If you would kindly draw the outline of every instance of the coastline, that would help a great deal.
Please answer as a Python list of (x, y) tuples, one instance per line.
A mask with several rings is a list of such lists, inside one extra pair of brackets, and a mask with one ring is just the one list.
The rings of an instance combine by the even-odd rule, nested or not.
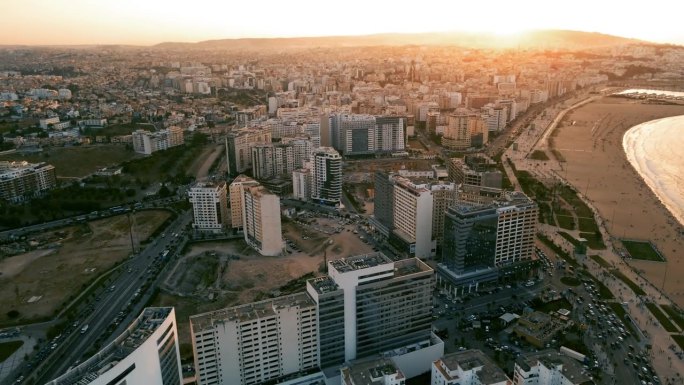
[(642, 123), (666, 117), (684, 115), (684, 106), (676, 105), (644, 104), (637, 100), (609, 97), (603, 97), (569, 112), (563, 121), (575, 121), (574, 125), (567, 124), (556, 128), (555, 148), (561, 152), (566, 161), (558, 173), (591, 201), (604, 222), (613, 242), (622, 239), (650, 240), (666, 258), (665, 264), (630, 259), (626, 261), (656, 287), (661, 288), (679, 307), (684, 307), (684, 242), (678, 231), (681, 225), (630, 162), (622, 144), (625, 132)]

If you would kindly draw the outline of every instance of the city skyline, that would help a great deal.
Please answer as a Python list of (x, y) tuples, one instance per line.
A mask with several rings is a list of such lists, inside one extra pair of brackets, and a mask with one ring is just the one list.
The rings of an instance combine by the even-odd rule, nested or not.
[[(661, 43), (684, 44), (684, 31), (671, 27), (677, 23), (677, 12), (663, 12), (677, 3), (669, 1), (658, 1), (651, 7), (641, 7), (636, 4), (620, 3), (618, 11), (614, 1), (592, 2), (585, 0), (577, 1), (569, 8), (540, 9), (539, 4), (529, 0), (518, 1), (513, 4), (495, 0), (486, 4), (472, 3), (445, 4), (432, 0), (416, 4), (405, 1), (393, 2), (391, 8), (385, 3), (372, 3), (350, 0), (334, 10), (322, 9), (318, 3), (307, 0), (285, 3), (266, 0), (258, 10), (248, 3), (225, 3), (208, 0), (196, 0), (189, 11), (187, 4), (176, 0), (136, 2), (129, 0), (110, 2), (94, 0), (57, 1), (29, 0), (4, 9), (3, 23), (7, 29), (17, 32), (0, 37), (0, 45), (75, 45), (108, 44), (152, 45), (164, 42), (194, 42), (218, 39), (333, 36), (367, 35), (385, 33), (465, 32), (486, 33), (508, 37), (527, 30), (559, 29), (594, 32)], [(425, 17), (417, 17), (416, 11), (425, 10)], [(343, 23), (330, 20), (349, 20)]]

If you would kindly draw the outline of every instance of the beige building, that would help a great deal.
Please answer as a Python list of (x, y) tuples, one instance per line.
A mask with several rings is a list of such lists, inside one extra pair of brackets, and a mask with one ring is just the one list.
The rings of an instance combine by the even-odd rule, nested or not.
[(184, 144), (184, 138), (182, 128), (176, 126), (172, 126), (166, 129), (154, 132), (139, 129), (132, 133), (132, 140), (134, 151), (138, 153), (149, 155), (157, 151), (163, 150)]
[(278, 256), (283, 252), (284, 244), (282, 237), (280, 210), (280, 198), (259, 184), (243, 187), (243, 229), (245, 241), (262, 255), (267, 256)]
[(207, 183), (199, 182), (192, 187), (189, 192), (189, 199), (193, 207), (193, 228), (200, 230), (213, 231), (217, 232), (224, 230), (228, 224), (227, 187), (225, 182), (213, 183)]
[(243, 228), (243, 211), (244, 201), (243, 188), (245, 187), (259, 184), (257, 181), (244, 175), (240, 175), (232, 181), (229, 187), (230, 215), (231, 219), (231, 227), (235, 229)]
[(480, 350), (467, 350), (449, 354), (432, 363), (431, 381), (431, 385), (456, 385), (467, 384), (490, 385), (512, 385), (512, 381), (507, 377), (503, 370), (498, 367), (495, 363)]

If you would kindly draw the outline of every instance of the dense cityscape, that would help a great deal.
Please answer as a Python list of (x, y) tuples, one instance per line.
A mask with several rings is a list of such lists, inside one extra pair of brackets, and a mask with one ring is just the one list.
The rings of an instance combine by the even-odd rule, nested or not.
[[(165, 43), (152, 46), (0, 46), (0, 384), (143, 384), (418, 385), (684, 384), (684, 292), (677, 275), (684, 228), (634, 171), (622, 150), (622, 133), (640, 123), (684, 114), (684, 92), (684, 77), (684, 47), (581, 32), (549, 31), (556, 40), (503, 47), (411, 41), (380, 43), (374, 38), (220, 40), (198, 43)], [(636, 185), (629, 191), (610, 177)]]

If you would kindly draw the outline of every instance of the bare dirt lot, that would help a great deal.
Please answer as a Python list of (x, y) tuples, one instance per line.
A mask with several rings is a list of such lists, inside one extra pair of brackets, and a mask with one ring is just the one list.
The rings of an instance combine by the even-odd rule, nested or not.
[(242, 240), (236, 240), (225, 242), (211, 242), (195, 244), (178, 263), (163, 292), (154, 301), (153, 306), (175, 306), (181, 345), (181, 355), (190, 353), (190, 339), (189, 316), (254, 301), (281, 294), (279, 289), (291, 281), (310, 273), (321, 275), (324, 251), (328, 260), (332, 260), (369, 252), (373, 249), (353, 233), (354, 225), (343, 223), (331, 218), (311, 218), (309, 224), (304, 225), (288, 220), (283, 222), (283, 234), (299, 251), (289, 248), (292, 252), (280, 257), (264, 257), (256, 253)]
[[(41, 249), (3, 259), (0, 263), (0, 310), (0, 323), (10, 321), (7, 314), (11, 309), (19, 312), (19, 320), (28, 321), (51, 316), (65, 301), (74, 296), (85, 284), (113, 266), (117, 262), (127, 257), (130, 252), (130, 241), (127, 216), (122, 215), (68, 227), (33, 236), (35, 243), (42, 243), (44, 239), (59, 240), (43, 244)], [(144, 240), (171, 215), (166, 211), (142, 211), (135, 214), (135, 232), (137, 240)]]

